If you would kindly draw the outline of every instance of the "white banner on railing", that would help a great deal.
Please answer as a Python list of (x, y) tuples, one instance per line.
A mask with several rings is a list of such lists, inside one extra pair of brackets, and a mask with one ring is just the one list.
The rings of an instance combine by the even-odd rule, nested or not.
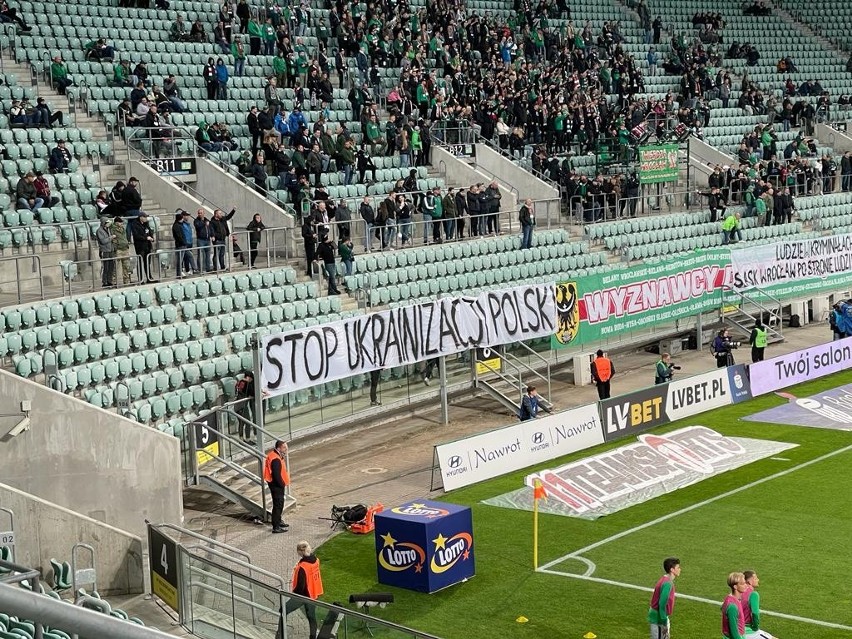
[(753, 246), (731, 250), (731, 257), (733, 272), (733, 286), (738, 289), (769, 286), (782, 283), (812, 278), (821, 278), (839, 274), (852, 273), (852, 233), (811, 239), (791, 240), (758, 246)]
[(261, 381), (263, 390), (270, 397), (376, 370), (411, 364), (480, 347), (490, 347), (552, 335), (557, 328), (554, 284), (532, 284), (513, 288), (484, 292), (474, 297), (449, 297), (422, 304), (403, 307), (263, 337), (261, 344)]
[(539, 419), (529, 420), (510, 426), (435, 447), (436, 453), (445, 490), (451, 490), (496, 477), (603, 443), (604, 439), (596, 403), (557, 413)]

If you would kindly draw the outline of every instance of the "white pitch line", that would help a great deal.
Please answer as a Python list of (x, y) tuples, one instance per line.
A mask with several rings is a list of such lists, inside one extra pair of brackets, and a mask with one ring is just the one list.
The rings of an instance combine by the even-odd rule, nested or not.
[(730, 496), (734, 495), (775, 479), (782, 477), (809, 466), (846, 452), (852, 450), (852, 445), (850, 445), (776, 473), (707, 499), (640, 525), (621, 532), (577, 550), (544, 564), (537, 569), (542, 572), (564, 561), (571, 559), (624, 537), (687, 513)]
[[(601, 578), (540, 568), (538, 572), (582, 580), (652, 593), (653, 588)], [(760, 608), (761, 615), (776, 617), (792, 621), (836, 629), (852, 631), (851, 626), (772, 611)], [(723, 605), (721, 601), (680, 593), (676, 593), (676, 598), (719, 606)]]

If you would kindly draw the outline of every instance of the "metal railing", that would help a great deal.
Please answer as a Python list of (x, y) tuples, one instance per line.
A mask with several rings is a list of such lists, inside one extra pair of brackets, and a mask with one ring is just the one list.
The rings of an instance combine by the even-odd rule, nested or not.
[(195, 143), (194, 136), (187, 130), (182, 127), (166, 124), (160, 127), (143, 127), (125, 124), (123, 131), (123, 137), (128, 149), (128, 160), (132, 159), (130, 155), (131, 151), (138, 153), (149, 159), (158, 159), (162, 156), (169, 157), (185, 157), (189, 155), (195, 155)]
[[(0, 263), (5, 262), (14, 262), (15, 266), (15, 297), (18, 304), (24, 303), (24, 294), (23, 285), (27, 282), (37, 279), (39, 292), (38, 300), (44, 300), (44, 280), (42, 273), (41, 259), (38, 255), (32, 254), (30, 255), (19, 255), (4, 257), (0, 257)], [(21, 264), (22, 260), (32, 260), (34, 267), (32, 271), (37, 273), (36, 277), (32, 277), (28, 278), (22, 277)], [(10, 282), (4, 282), (4, 289)]]
[[(727, 319), (744, 330), (751, 330), (755, 320), (760, 319), (770, 336), (783, 339), (783, 304), (782, 300), (762, 289), (755, 287), (743, 290), (739, 290), (726, 286), (721, 289), (721, 300), (720, 313), (722, 320)], [(747, 324), (737, 319), (738, 314), (748, 318)]]
[[(628, 220), (633, 218), (656, 215), (677, 210), (687, 211), (706, 208), (700, 195), (696, 194), (695, 190), (671, 191), (661, 190), (655, 193), (640, 193), (639, 197), (616, 196), (613, 201), (603, 195), (593, 196), (598, 199), (594, 205), (586, 206), (591, 196), (572, 196), (568, 201), (568, 213), (571, 223), (585, 225), (614, 220)], [(655, 185), (644, 185), (643, 189)]]
[[(277, 574), (256, 568), (250, 560), (237, 559), (213, 548), (182, 544), (178, 535), (170, 536), (176, 545), (178, 586), (177, 604), (180, 624), (202, 639), (238, 638), (246, 636), (285, 639), (307, 635), (310, 618), (322, 629), (321, 636), (351, 637), (358, 631), (411, 639), (438, 639), (433, 636), (336, 605), (306, 598), (288, 591), (285, 580)], [(163, 529), (149, 523), (149, 529)], [(325, 628), (326, 623), (332, 624), (334, 630)], [(188, 531), (177, 529), (182, 535)]]
[(516, 344), (527, 357), (538, 362), (538, 366), (543, 367), (546, 373), (542, 374), (534, 367), (528, 364), (512, 353), (507, 350), (503, 355), (506, 359), (515, 363), (516, 367), (522, 368), (536, 377), (547, 386), (547, 395), (545, 399), (550, 404), (552, 395), (551, 376), (551, 368), (550, 361), (542, 356), (524, 342), (517, 342)]
[[(137, 286), (145, 283), (142, 259), (140, 255), (129, 253), (125, 256), (118, 256), (81, 260), (62, 261), (54, 268), (59, 270), (59, 281), (63, 282), (62, 295), (72, 296), (79, 293), (90, 292), (107, 288), (120, 288), (124, 286)], [(104, 286), (103, 278), (104, 270), (110, 263), (113, 270), (111, 279), (117, 283), (114, 285)], [(127, 283), (118, 281), (118, 271), (127, 268), (131, 274), (131, 281)], [(85, 288), (79, 288), (83, 281), (87, 282)]]

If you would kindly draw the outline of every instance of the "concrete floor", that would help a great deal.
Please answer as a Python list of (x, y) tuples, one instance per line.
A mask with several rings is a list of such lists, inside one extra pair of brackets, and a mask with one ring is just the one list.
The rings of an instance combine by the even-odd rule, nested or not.
[[(329, 523), (318, 518), (328, 516), (332, 505), (381, 502), (387, 507), (420, 497), (440, 498), (441, 491), (431, 492), (433, 447), (437, 444), (514, 423), (515, 417), (488, 396), (471, 394), (456, 399), (451, 404), (449, 425), (440, 425), (440, 407), (422, 410), (399, 421), (374, 427), (361, 427), (291, 447), (292, 490), (299, 503), (284, 515), (291, 531), (283, 535), (270, 535), (268, 526), (251, 523), (239, 508), (206, 491), (192, 489), (185, 493), (185, 527), (247, 551), (256, 566), (285, 576), (289, 574), (295, 559), (294, 544), (303, 539), (317, 546), (334, 534)], [(656, 355), (640, 351), (614, 355), (613, 359), (617, 372), (612, 383), (613, 396), (653, 384)], [(553, 374), (552, 394), (557, 410), (597, 401), (597, 392), (593, 386), (575, 387), (571, 371)], [(831, 337), (827, 323), (785, 330), (785, 341), (768, 347), (767, 358), (828, 341)], [(715, 367), (715, 361), (706, 348), (702, 351), (685, 351), (672, 359), (682, 367), (678, 378), (705, 372)], [(124, 603), (128, 611), (167, 631), (171, 620), (157, 607), (140, 597)], [(734, 352), (738, 362), (749, 362), (749, 348)]]

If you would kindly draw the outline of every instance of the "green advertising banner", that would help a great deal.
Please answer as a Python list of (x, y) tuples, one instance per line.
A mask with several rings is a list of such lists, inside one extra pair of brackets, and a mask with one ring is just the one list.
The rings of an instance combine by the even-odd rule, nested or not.
[(571, 281), (556, 283), (557, 331), (551, 339), (552, 348), (562, 348), (597, 342), (614, 337), (617, 333), (649, 328), (655, 324), (669, 323), (680, 317), (686, 317), (721, 306), (723, 286), (730, 286), (730, 252), (726, 250), (696, 252), (681, 259), (646, 263), (637, 267), (579, 277)]
[(641, 184), (647, 184), (677, 181), (679, 172), (678, 161), (678, 144), (669, 144), (668, 145), (650, 146), (639, 147), (639, 176)]

